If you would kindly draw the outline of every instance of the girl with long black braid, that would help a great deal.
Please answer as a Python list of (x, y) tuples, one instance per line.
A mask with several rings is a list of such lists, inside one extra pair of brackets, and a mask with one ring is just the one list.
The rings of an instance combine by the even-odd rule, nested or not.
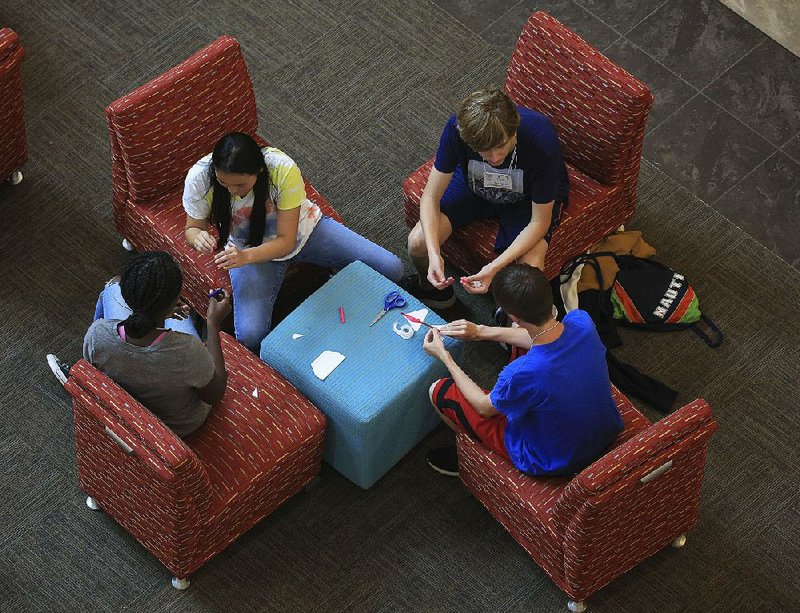
[(225, 391), (227, 377), (219, 336), (222, 322), (231, 310), (231, 298), (223, 295), (220, 300), (211, 299), (207, 311), (207, 344), (203, 345), (180, 299), (182, 276), (180, 269), (169, 254), (161, 252), (145, 252), (132, 257), (125, 267), (119, 280), (113, 278), (100, 294), (95, 313), (95, 320), (85, 336), (83, 350), (84, 358), (107, 375), (157, 416), (179, 436), (185, 437), (203, 424), (213, 405), (221, 399)]
[[(394, 282), (399, 282), (403, 274), (403, 265), (396, 256), (321, 213), (317, 204), (307, 198), (304, 181), (297, 166), (289, 156), (274, 147), (260, 147), (252, 137), (242, 133), (229, 133), (217, 143), (212, 153), (199, 160), (190, 170), (185, 181), (183, 205), (187, 215), (185, 237), (190, 246), (203, 253), (213, 254), (216, 267), (229, 271), (234, 295), (234, 322), (236, 337), (246, 346), (257, 353), (261, 342), (270, 329), (273, 305), (289, 264), (293, 262), (306, 262), (339, 269), (359, 259)], [(211, 224), (216, 226), (220, 237), (218, 242), (208, 231)]]

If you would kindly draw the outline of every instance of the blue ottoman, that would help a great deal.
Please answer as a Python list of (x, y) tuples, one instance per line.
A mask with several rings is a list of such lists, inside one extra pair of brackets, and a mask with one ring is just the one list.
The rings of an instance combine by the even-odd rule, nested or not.
[[(260, 358), (280, 373), (326, 414), (328, 421), (324, 459), (340, 473), (362, 488), (369, 488), (440, 422), (429, 401), (428, 388), (433, 381), (448, 374), (444, 366), (422, 350), (422, 342), (427, 328), (421, 327), (410, 340), (405, 340), (393, 332), (393, 323), (403, 320), (399, 309), (392, 310), (373, 326), (368, 326), (383, 306), (383, 298), (389, 292), (400, 288), (361, 262), (355, 262), (344, 268), (278, 325), (262, 342)], [(337, 351), (346, 357), (324, 380), (317, 379), (310, 364), (325, 350)], [(445, 343), (456, 360), (460, 360), (463, 350), (463, 342), (446, 338)], [(405, 312), (425, 308), (418, 300), (401, 290), (408, 302)], [(431, 310), (425, 321), (434, 325), (446, 323)], [(345, 324), (340, 323), (339, 306), (344, 308)]]

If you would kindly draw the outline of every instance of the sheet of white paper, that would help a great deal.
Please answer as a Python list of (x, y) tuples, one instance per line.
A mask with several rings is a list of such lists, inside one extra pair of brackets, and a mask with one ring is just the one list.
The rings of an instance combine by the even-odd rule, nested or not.
[(311, 364), (313, 372), (320, 380), (324, 380), (345, 358), (343, 354), (333, 351), (325, 350)]
[(303, 334), (295, 333), (293, 334), (292, 335), (292, 339), (295, 340), (304, 336)]
[(254, 398), (258, 398), (258, 388), (254, 388), (252, 395)]
[[(418, 319), (423, 322), (424, 322), (429, 310), (425, 308), (419, 310), (407, 313), (409, 315)], [(415, 332), (419, 330), (422, 324), (409, 321), (410, 325)]]

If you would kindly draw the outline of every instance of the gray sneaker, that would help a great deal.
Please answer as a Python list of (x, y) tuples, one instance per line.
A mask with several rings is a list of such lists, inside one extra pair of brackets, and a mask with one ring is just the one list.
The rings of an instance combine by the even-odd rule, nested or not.
[(58, 357), (54, 354), (47, 354), (46, 359), (51, 370), (62, 386), (66, 383), (69, 373), (70, 367), (66, 364), (58, 359)]

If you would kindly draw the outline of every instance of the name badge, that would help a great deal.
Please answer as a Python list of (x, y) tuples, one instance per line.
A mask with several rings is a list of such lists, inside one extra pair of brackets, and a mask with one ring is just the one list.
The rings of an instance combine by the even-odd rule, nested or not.
[(512, 178), (509, 174), (487, 171), (484, 174), (484, 187), (491, 188), (495, 188), (507, 190), (511, 190), (513, 186)]

